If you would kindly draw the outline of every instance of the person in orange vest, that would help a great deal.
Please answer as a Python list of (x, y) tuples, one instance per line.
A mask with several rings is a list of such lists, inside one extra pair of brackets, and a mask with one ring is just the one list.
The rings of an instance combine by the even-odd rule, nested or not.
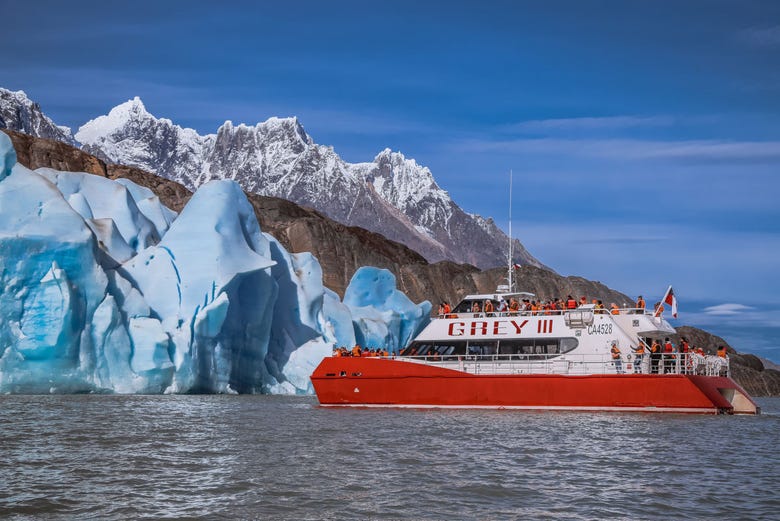
[(517, 314), (519, 310), (519, 302), (513, 297), (511, 298), (510, 299), (509, 308), (510, 314)]
[(651, 364), (651, 373), (655, 374), (659, 374), (659, 363), (662, 357), (661, 348), (660, 344), (657, 340), (653, 340), (650, 350)]
[(610, 313), (613, 315), (619, 315), (620, 313), (620, 311), (616, 303), (611, 303), (610, 308)]
[(355, 357), (360, 357), (362, 353), (362, 350), (360, 345), (359, 344), (355, 344), (355, 345), (352, 349), (352, 356)]
[(444, 301), (443, 306), (443, 312), (446, 316), (447, 315), (450, 313), (451, 313), (451, 308), (450, 304), (446, 301)]
[(727, 350), (725, 346), (722, 345), (718, 347), (717, 352), (717, 356), (723, 358), (727, 358)]
[(610, 349), (612, 360), (616, 368), (616, 372), (619, 374), (623, 374), (622, 361), (620, 349), (618, 348), (617, 343), (613, 341), (611, 345), (611, 349)]
[(663, 352), (665, 360), (665, 364), (664, 373), (669, 373), (674, 371), (675, 358), (674, 351), (674, 347), (672, 343), (668, 337), (665, 340), (663, 348)]
[(637, 313), (639, 314), (643, 314), (645, 310), (646, 305), (645, 301), (642, 296), (643, 295), (639, 295), (636, 302)]
[(568, 309), (576, 309), (577, 305), (577, 303), (575, 299), (570, 295), (567, 296), (566, 307)]
[(640, 341), (637, 347), (634, 351), (635, 355), (634, 368), (634, 373), (642, 373), (642, 363), (644, 358), (645, 350), (644, 344)]
[(494, 307), (492, 302), (490, 299), (486, 299), (484, 303), (483, 309), (487, 317), (488, 316), (493, 316)]
[(334, 348), (332, 355), (334, 357), (341, 357), (342, 355), (341, 348)]

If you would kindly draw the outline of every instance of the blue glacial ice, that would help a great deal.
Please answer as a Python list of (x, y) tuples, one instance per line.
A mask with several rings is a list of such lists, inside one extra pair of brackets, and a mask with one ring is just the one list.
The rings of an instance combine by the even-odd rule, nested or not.
[(213, 181), (198, 189), (179, 216), (164, 206), (151, 191), (124, 179), (115, 181), (84, 173), (64, 173), (49, 169), (29, 170), (18, 163), (9, 139), (0, 132), (0, 392), (64, 393), (79, 392), (154, 393), (212, 392), (227, 393), (312, 393), (309, 377), (315, 366), (338, 345), (387, 346), (392, 352), (409, 341), (429, 320), (430, 303), (414, 304), (397, 289), (391, 272), (365, 266), (356, 272), (343, 299), (323, 285), (320, 263), (309, 253), (290, 254), (277, 240), (261, 231), (252, 207), (237, 184), (231, 181)]
[(357, 342), (364, 346), (373, 347), (389, 346), (394, 350), (406, 346), (427, 323), (431, 312), (431, 304), (427, 300), (417, 306), (403, 293), (396, 289), (396, 278), (391, 272), (371, 267), (363, 267), (357, 270), (345, 292), (344, 301), (351, 311)]

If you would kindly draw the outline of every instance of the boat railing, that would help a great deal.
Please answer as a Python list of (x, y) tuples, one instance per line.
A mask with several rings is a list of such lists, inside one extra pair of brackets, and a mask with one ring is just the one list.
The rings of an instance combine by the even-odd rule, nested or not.
[(692, 353), (665, 353), (657, 355), (628, 355), (624, 358), (613, 359), (610, 354), (500, 354), (466, 355), (428, 355), (402, 356), (392, 355), (388, 357), (406, 361), (438, 365), (474, 374), (674, 374), (716, 376), (730, 376), (729, 359), (713, 355), (703, 355)]
[(642, 308), (625, 308), (611, 309), (607, 308), (599, 309), (595, 309), (591, 307), (583, 308), (579, 307), (572, 309), (554, 309), (506, 311), (482, 312), (451, 312), (444, 314), (436, 314), (435, 318), (443, 319), (466, 318), (486, 318), (524, 316), (557, 316), (564, 315), (568, 312), (586, 310), (598, 315), (599, 314), (605, 315), (609, 314), (614, 315), (655, 315), (652, 311)]

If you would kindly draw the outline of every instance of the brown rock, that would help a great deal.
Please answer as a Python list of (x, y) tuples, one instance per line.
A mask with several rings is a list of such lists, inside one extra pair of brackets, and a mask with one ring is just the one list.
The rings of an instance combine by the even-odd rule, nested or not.
[(19, 163), (33, 170), (43, 167), (53, 168), (57, 170), (75, 172), (85, 172), (106, 177), (106, 164), (102, 161), (73, 147), (58, 141), (34, 137), (26, 134), (6, 129), (0, 129), (10, 137), (16, 151)]

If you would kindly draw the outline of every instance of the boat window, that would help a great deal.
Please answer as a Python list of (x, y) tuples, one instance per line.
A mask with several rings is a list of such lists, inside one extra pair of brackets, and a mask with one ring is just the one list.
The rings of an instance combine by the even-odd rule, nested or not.
[[(470, 313), (472, 309), (473, 301), (464, 300), (457, 305), (453, 310), (453, 313)], [(481, 303), (480, 306), (481, 309)]]
[(579, 341), (575, 338), (552, 338), (540, 338), (534, 339), (530, 338), (528, 339), (517, 339), (501, 340), (499, 344), (499, 353), (510, 355), (519, 354), (523, 355), (556, 354), (560, 354), (568, 352), (576, 348)]
[(470, 355), (490, 355), (497, 354), (497, 341), (483, 340), (470, 340), (468, 343), (468, 349), (467, 353)]
[(442, 355), (461, 355), (465, 354), (466, 350), (466, 341), (436, 341), (435, 344), (437, 351)]
[(568, 338), (564, 338), (560, 339), (560, 353), (566, 353), (573, 350), (578, 346), (578, 342), (577, 338), (570, 337)]
[(426, 342), (420, 342), (416, 341), (412, 342), (404, 352), (406, 356), (424, 355), (433, 348), (433, 344)]

